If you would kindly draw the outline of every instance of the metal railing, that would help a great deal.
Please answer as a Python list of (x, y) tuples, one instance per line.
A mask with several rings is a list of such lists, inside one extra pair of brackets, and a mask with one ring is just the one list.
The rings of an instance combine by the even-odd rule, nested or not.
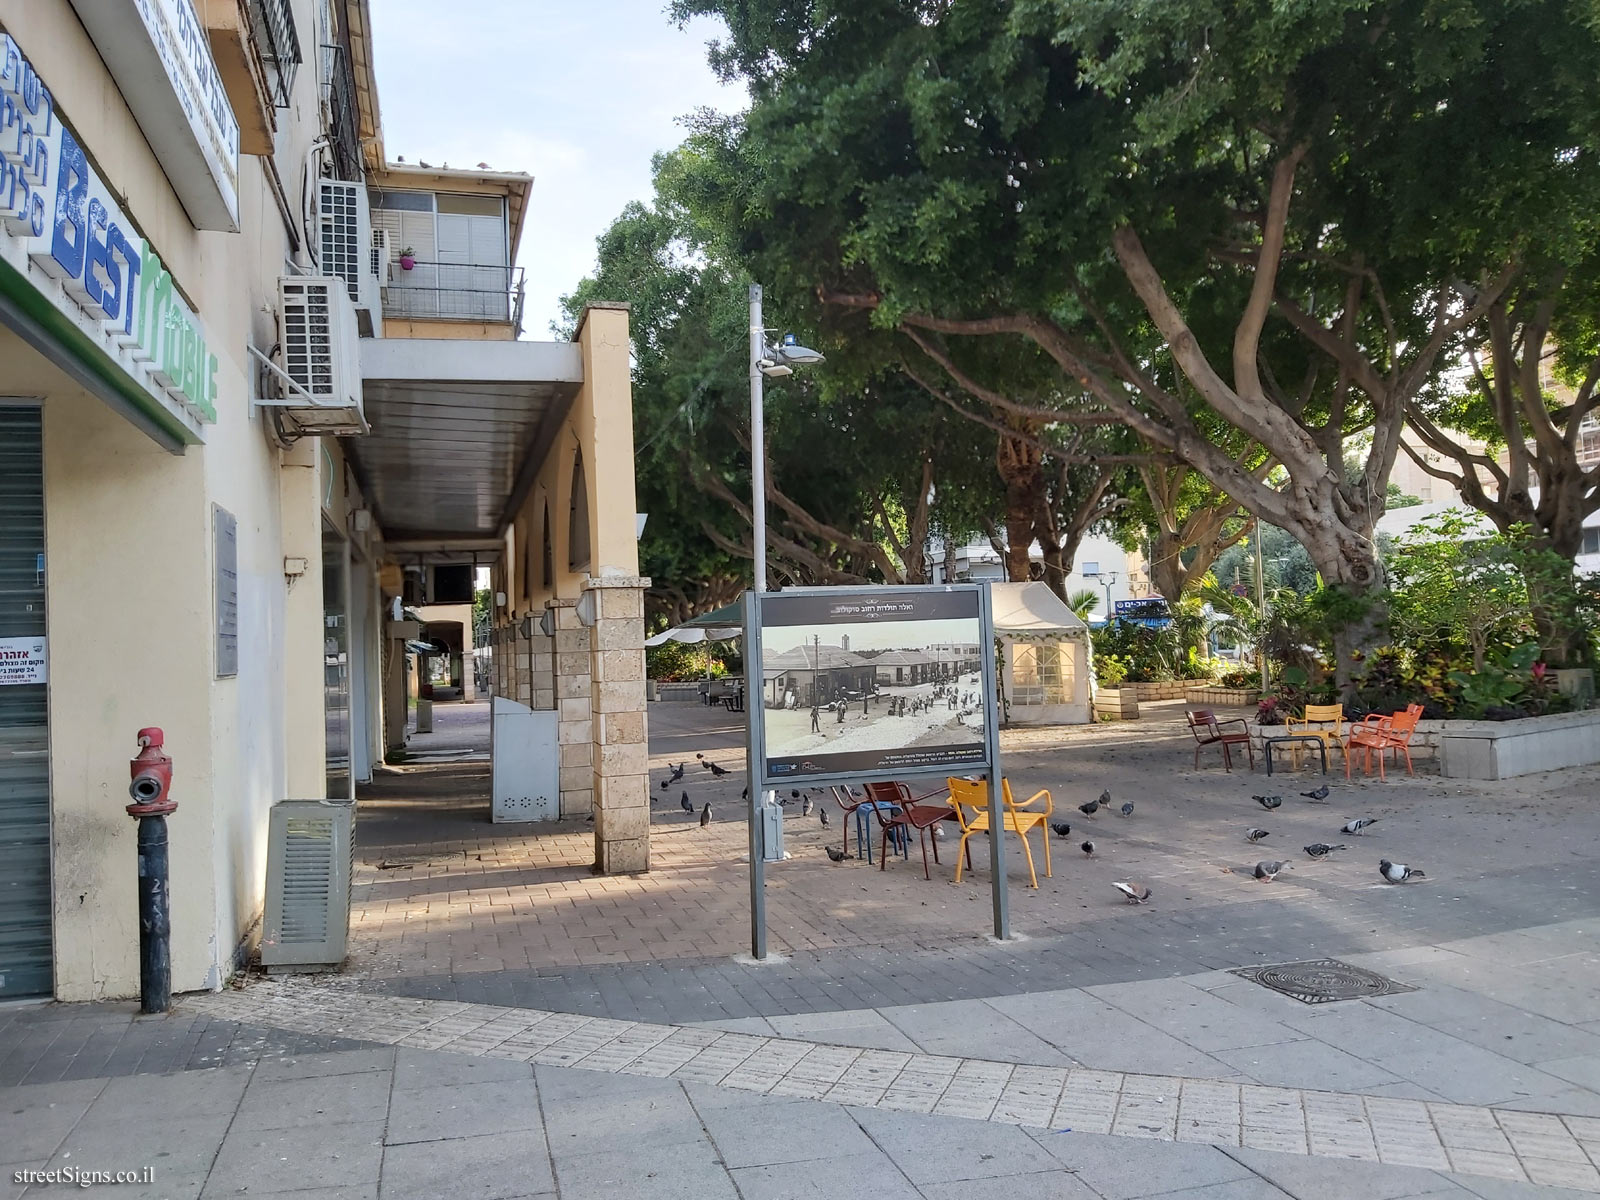
[(274, 106), (281, 109), (289, 106), (294, 78), (302, 58), (290, 0), (247, 0), (252, 39), (264, 67)]
[(521, 266), (491, 266), (415, 260), (411, 269), (402, 269), (397, 258), (390, 266), (383, 308), (384, 317), (408, 317), (429, 319), (482, 320), (513, 323), (520, 333), (524, 293), (524, 274)]
[(354, 76), (347, 53), (341, 45), (323, 44), (321, 48), (323, 100), (327, 114), (329, 139), (333, 151), (337, 177), (344, 180), (359, 180), (363, 177), (359, 133), (359, 117)]

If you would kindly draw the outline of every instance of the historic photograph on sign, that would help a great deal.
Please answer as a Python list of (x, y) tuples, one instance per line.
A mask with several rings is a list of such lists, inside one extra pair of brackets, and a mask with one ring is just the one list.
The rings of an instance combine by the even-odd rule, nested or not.
[(763, 598), (761, 640), (763, 743), (769, 779), (792, 779), (811, 776), (970, 767), (986, 761), (982, 636), (979, 596), (975, 590), (775, 595)]

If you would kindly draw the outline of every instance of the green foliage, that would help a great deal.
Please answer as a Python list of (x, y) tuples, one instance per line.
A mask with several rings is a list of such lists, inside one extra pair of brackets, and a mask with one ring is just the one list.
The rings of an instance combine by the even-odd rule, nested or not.
[(1090, 588), (1080, 590), (1070, 593), (1066, 598), (1065, 603), (1080, 620), (1087, 622), (1101, 599), (1101, 593), (1096, 589)]
[(1107, 687), (1116, 687), (1128, 677), (1129, 666), (1126, 662), (1114, 654), (1096, 652), (1094, 658), (1095, 676), (1100, 686)]
[(669, 641), (659, 646), (645, 648), (646, 677), (661, 682), (679, 682), (707, 678), (720, 678), (730, 673), (730, 666), (719, 652), (715, 643), (687, 644)]

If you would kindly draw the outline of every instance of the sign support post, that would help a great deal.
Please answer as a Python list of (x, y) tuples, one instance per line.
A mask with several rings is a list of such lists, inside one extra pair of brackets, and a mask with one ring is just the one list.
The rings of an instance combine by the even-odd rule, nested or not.
[(993, 632), (992, 593), (986, 584), (980, 591), (980, 627), (984, 633), (981, 654), (984, 693), (985, 739), (989, 761), (989, 807), (991, 886), (994, 938), (1006, 941), (1010, 936), (1007, 885), (1003, 788), (1004, 784), (999, 755), (996, 646)]
[(744, 595), (744, 635), (743, 642), (746, 707), (746, 767), (750, 877), (751, 956), (758, 962), (766, 959), (768, 954), (764, 891), (765, 862), (761, 808), (762, 802), (761, 767), (764, 732), (764, 703), (759, 590), (750, 590)]

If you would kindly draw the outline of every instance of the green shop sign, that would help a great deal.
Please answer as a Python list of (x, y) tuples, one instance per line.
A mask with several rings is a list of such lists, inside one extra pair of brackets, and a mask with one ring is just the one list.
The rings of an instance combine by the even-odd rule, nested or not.
[(83, 147), (56, 111), (53, 97), (10, 35), (0, 34), (0, 269), (0, 285), (72, 347), (75, 353), (160, 425), (184, 442), (201, 442), (204, 425), (216, 422), (218, 357), (210, 353), (201, 321), (181, 296), (160, 259), (119, 205), (115, 195), (89, 164)]

